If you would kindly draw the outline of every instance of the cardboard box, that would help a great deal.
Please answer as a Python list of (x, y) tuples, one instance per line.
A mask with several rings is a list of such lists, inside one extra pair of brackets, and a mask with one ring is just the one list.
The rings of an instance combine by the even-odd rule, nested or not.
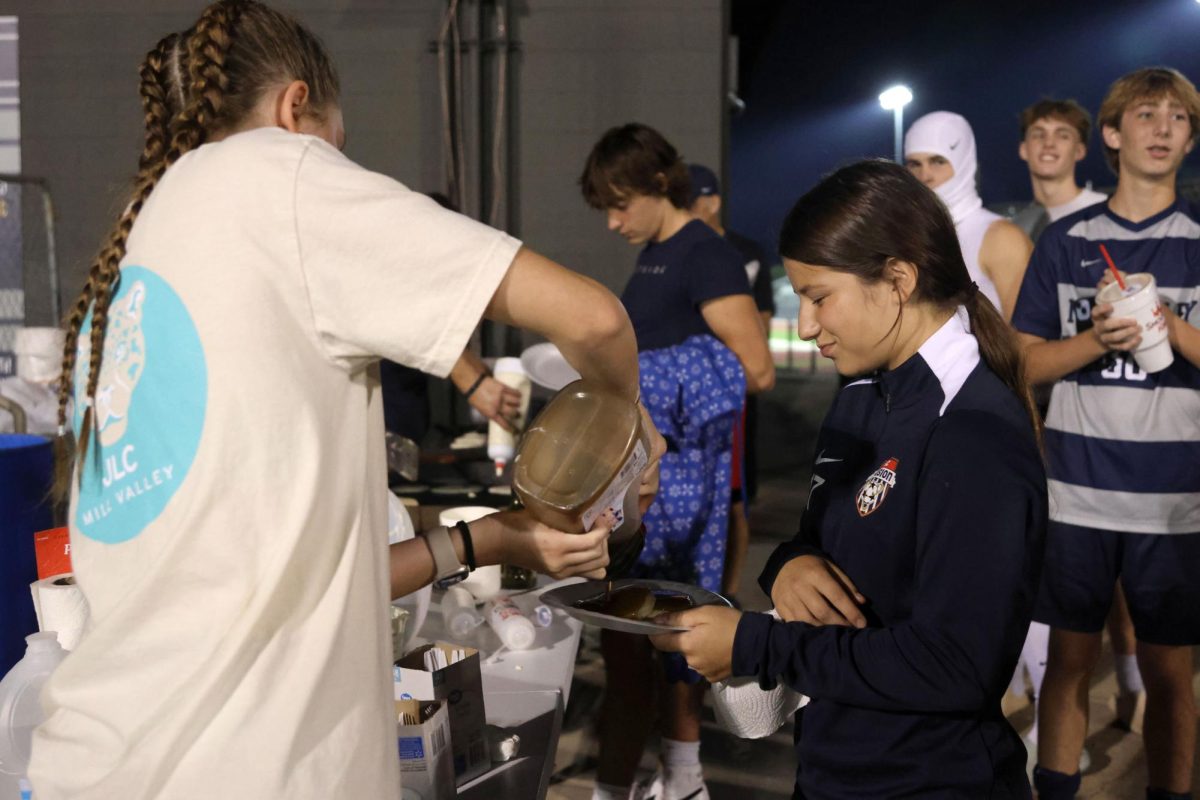
[[(478, 651), (472, 647), (439, 642), (414, 649), (397, 662), (394, 671), (395, 699), (436, 700), (447, 703), (456, 784), (461, 785), (489, 770), (491, 765), (486, 736), (486, 717)], [(433, 672), (426, 669), (423, 653), (436, 647), (445, 653), (448, 666)], [(449, 663), (454, 650), (463, 650), (467, 657), (456, 663)]]
[(395, 702), (397, 717), (397, 733), (401, 775), (401, 787), (407, 797), (411, 793), (426, 800), (453, 800), (456, 796), (448, 715), (446, 703), (431, 701), (402, 700)]
[(61, 527), (34, 533), (36, 559), (38, 571), (38, 580), (42, 580), (71, 572), (70, 546), (69, 533), (67, 527)]

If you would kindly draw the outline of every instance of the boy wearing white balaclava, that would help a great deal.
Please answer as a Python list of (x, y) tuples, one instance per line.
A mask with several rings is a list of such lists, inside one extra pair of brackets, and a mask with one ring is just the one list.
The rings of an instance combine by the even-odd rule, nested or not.
[[(910, 169), (938, 194), (952, 215), (968, 271), (981, 290), (1006, 319), (1010, 318), (1033, 244), (1023, 231), (999, 215), (986, 210), (976, 188), (977, 160), (975, 139), (971, 127), (963, 117), (952, 112), (936, 111), (919, 118), (909, 129), (905, 138), (905, 160)], [(944, 178), (944, 170), (921, 170), (933, 158), (945, 159), (953, 170), (950, 176)]]

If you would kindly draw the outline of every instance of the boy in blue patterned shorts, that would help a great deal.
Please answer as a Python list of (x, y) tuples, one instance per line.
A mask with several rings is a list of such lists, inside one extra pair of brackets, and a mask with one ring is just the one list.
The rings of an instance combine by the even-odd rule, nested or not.
[[(1088, 689), (1100, 648), (1101, 633), (1117, 579), (1125, 591), (1138, 639), (1138, 660), (1147, 692), (1144, 732), (1149, 778), (1148, 799), (1189, 798), (1197, 719), (1192, 687), (1192, 645), (1200, 644), (1200, 582), (1200, 469), (1200, 356), (1200, 310), (1200, 213), (1175, 193), (1176, 174), (1200, 131), (1200, 99), (1193, 84), (1175, 70), (1151, 67), (1127, 75), (1112, 84), (1098, 115), (1108, 162), (1119, 177), (1112, 199), (1064, 218), (1048, 228), (1039, 241), (1024, 279), (1013, 320), (1025, 346), (1029, 381), (1055, 385), (1046, 421), (1045, 444), (1051, 499), (1051, 522), (1035, 619), (1053, 627), (1039, 711), (1038, 765), (1033, 778), (1041, 800), (1073, 797), (1081, 783), (1077, 765), (1087, 729)], [(1094, 301), (1099, 286), (1108, 280), (1101, 243), (1123, 271), (1154, 274), (1167, 316), (1175, 363), (1158, 373), (1143, 372), (1133, 355), (1141, 341), (1140, 328), (1133, 320), (1114, 318), (1112, 306)]]

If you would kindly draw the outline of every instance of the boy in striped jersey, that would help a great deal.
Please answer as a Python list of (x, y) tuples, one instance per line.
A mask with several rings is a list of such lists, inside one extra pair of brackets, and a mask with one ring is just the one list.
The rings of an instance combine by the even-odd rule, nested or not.
[[(1046, 421), (1045, 444), (1051, 495), (1051, 521), (1036, 619), (1052, 626), (1049, 660), (1039, 710), (1040, 731), (1035, 785), (1042, 800), (1074, 796), (1081, 782), (1077, 764), (1087, 728), (1088, 689), (1116, 579), (1125, 590), (1138, 639), (1138, 659), (1148, 695), (1144, 729), (1151, 800), (1189, 798), (1197, 716), (1192, 689), (1192, 645), (1200, 644), (1200, 620), (1194, 612), (1200, 600), (1200, 483), (1200, 329), (1200, 212), (1175, 192), (1176, 174), (1200, 131), (1200, 97), (1192, 83), (1175, 70), (1151, 67), (1126, 75), (1112, 85), (1098, 114), (1108, 162), (1119, 177), (1113, 198), (1054, 222), (1041, 236), (1025, 277), (1012, 321), (1024, 341), (1029, 381), (1055, 385)], [(1113, 318), (1111, 305), (1094, 302), (1106, 268), (1099, 245), (1104, 244), (1122, 271), (1154, 273), (1167, 313), (1175, 363), (1157, 374), (1141, 370), (1132, 356), (1140, 342), (1140, 329), (1133, 320)]]

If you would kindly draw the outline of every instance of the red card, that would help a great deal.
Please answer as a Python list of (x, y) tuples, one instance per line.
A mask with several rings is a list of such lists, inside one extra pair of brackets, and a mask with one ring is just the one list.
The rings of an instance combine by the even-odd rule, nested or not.
[(61, 527), (38, 532), (34, 534), (36, 556), (39, 580), (43, 580), (49, 577), (71, 572), (70, 547), (69, 533), (67, 527)]

